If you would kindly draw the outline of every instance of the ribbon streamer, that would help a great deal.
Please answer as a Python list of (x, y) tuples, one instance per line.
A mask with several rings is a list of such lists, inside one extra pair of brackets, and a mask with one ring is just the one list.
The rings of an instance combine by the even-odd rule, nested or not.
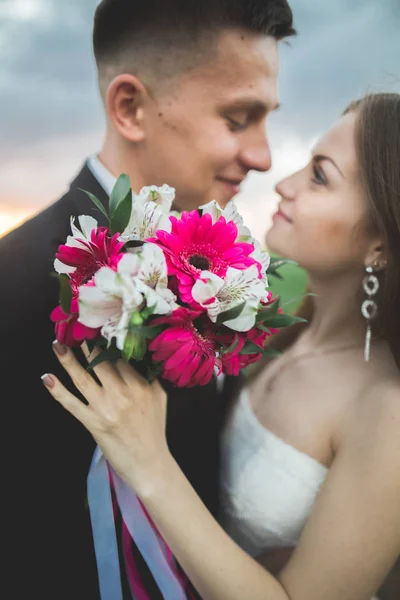
[[(110, 482), (107, 461), (98, 447), (94, 455), (88, 477), (88, 496), (95, 550), (98, 569), (101, 600), (123, 600), (117, 541), (113, 512)], [(110, 466), (111, 476), (122, 518), (130, 534), (153, 576), (165, 600), (186, 600), (187, 597), (176, 569), (171, 567), (167, 557), (166, 546), (154, 529), (134, 492), (119, 476)]]

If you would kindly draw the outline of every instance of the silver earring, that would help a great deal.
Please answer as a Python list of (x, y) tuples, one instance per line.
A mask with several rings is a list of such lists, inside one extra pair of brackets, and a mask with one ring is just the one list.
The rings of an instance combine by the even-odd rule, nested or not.
[(370, 357), (370, 353), (372, 333), (371, 322), (374, 320), (378, 313), (378, 306), (376, 302), (373, 298), (378, 293), (380, 285), (378, 278), (374, 273), (373, 265), (366, 268), (366, 275), (363, 280), (363, 289), (368, 298), (363, 301), (361, 309), (362, 314), (367, 321), (367, 328), (365, 341), (364, 356), (365, 361), (369, 363)]

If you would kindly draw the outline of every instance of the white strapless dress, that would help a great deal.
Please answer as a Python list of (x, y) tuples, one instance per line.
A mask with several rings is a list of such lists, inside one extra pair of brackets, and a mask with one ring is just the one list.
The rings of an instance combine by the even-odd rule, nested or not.
[(230, 415), (222, 436), (221, 493), (221, 506), (220, 523), (229, 535), (249, 554), (255, 557), (277, 548), (295, 546), (310, 514), (320, 488), (329, 470), (313, 458), (291, 446), (261, 425), (251, 408), (247, 390), (243, 389)]

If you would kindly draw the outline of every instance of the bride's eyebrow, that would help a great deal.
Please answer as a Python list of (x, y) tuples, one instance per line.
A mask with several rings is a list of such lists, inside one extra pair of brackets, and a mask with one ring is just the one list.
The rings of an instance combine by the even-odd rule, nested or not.
[(334, 160), (332, 158), (325, 155), (318, 154), (313, 156), (313, 160), (317, 162), (325, 161), (329, 161), (338, 171), (344, 180), (345, 178), (345, 177), (341, 170)]

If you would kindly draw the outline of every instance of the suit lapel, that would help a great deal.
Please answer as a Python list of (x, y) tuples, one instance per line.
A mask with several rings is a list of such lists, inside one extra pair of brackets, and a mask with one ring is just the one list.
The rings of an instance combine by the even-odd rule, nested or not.
[(109, 198), (108, 196), (85, 162), (85, 164), (76, 178), (71, 184), (70, 189), (73, 193), (74, 213), (77, 215), (89, 215), (95, 217), (100, 226), (107, 226), (108, 224), (104, 216), (95, 206), (88, 196), (82, 190), (88, 191), (96, 196), (108, 210)]

